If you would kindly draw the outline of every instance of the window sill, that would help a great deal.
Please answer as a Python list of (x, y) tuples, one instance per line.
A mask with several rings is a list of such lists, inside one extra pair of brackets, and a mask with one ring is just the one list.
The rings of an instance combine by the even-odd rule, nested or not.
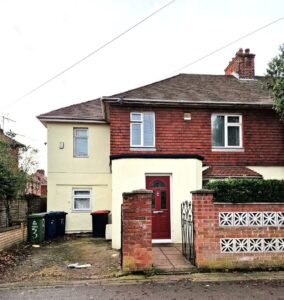
[(89, 158), (89, 156), (73, 156), (73, 158)]
[(233, 148), (219, 147), (215, 147), (217, 148), (212, 148), (212, 152), (243, 152), (245, 151), (244, 148)]
[(130, 151), (156, 151), (156, 148), (154, 147), (132, 147), (131, 146)]
[(90, 209), (86, 210), (72, 210), (72, 213), (91, 213), (92, 210)]

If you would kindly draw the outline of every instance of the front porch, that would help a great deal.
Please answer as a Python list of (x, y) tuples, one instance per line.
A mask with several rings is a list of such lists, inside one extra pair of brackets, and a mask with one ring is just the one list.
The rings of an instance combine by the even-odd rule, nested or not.
[(163, 239), (159, 240), (155, 239), (153, 244), (152, 233), (152, 207), (154, 196), (153, 191), (145, 190), (137, 190), (129, 193), (123, 193), (123, 204), (121, 208), (122, 212), (121, 251), (121, 260), (122, 270), (127, 272), (132, 271), (148, 271), (153, 268), (159, 271), (180, 273), (181, 272), (188, 272), (196, 268), (182, 255), (182, 243), (168, 243)]

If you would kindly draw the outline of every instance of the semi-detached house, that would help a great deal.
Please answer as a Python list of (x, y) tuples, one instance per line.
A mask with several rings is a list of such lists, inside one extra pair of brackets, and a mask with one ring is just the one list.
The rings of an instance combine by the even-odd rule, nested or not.
[(145, 188), (153, 190), (155, 194), (152, 205), (153, 219), (152, 232), (153, 242), (181, 242), (180, 205), (183, 200), (190, 200), (190, 191), (202, 188), (202, 181), (230, 177), (276, 179), (284, 179), (284, 126), (272, 108), (272, 97), (263, 86), (263, 77), (254, 76), (254, 56), (247, 48), (244, 52), (241, 48), (225, 70), (225, 75), (180, 74), (176, 76), (119, 94), (69, 106), (38, 116), (39, 120), (47, 127), (48, 143), (48, 210), (63, 210), (67, 212), (67, 232), (92, 231), (90, 212), (95, 210), (108, 209), (112, 214), (112, 244), (114, 248), (120, 248), (120, 233), (122, 193)]

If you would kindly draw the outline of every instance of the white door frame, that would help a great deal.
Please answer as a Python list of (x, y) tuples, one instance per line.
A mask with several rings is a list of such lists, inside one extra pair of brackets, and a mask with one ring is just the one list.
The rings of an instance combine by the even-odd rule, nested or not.
[(146, 188), (146, 177), (153, 176), (169, 176), (170, 190), (170, 230), (171, 238), (169, 239), (152, 239), (152, 243), (154, 244), (165, 243), (172, 243), (172, 230), (173, 226), (172, 222), (173, 218), (172, 214), (173, 212), (172, 208), (173, 202), (172, 179), (172, 173), (145, 173), (145, 190)]

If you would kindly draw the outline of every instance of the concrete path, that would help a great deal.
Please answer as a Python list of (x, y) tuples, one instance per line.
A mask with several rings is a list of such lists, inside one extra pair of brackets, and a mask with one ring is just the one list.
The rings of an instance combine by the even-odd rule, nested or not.
[(190, 262), (186, 260), (182, 254), (181, 248), (181, 244), (153, 244), (153, 264), (156, 269), (164, 271), (177, 272), (188, 271), (192, 269), (194, 269), (194, 267)]

